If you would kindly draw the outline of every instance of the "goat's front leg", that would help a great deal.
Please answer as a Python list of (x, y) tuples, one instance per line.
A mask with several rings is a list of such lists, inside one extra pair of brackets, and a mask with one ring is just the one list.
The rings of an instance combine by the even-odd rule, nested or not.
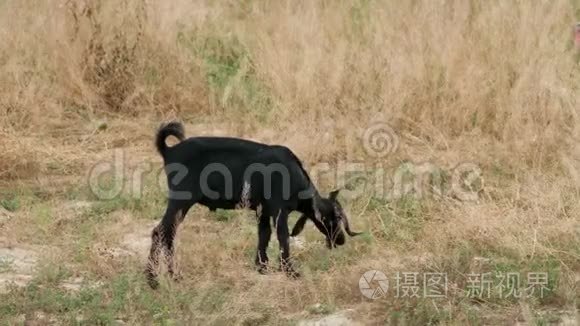
[(280, 258), (279, 256), (281, 270), (285, 272), (289, 277), (296, 278), (300, 276), (300, 274), (294, 270), (294, 268), (290, 258), (289, 241), (288, 218), (288, 212), (285, 210), (280, 210), (280, 211), (277, 217), (275, 217), (274, 223), (275, 223), (280, 250)]
[(265, 215), (261, 215), (258, 219), (258, 246), (255, 263), (258, 268), (258, 271), (262, 274), (266, 274), (268, 266), (268, 262), (267, 249), (271, 235), (271, 227), (270, 223), (269, 216)]

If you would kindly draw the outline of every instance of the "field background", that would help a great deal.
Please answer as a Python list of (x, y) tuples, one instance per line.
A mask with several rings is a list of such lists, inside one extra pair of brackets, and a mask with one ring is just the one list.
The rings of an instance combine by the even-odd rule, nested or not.
[[(289, 324), (343, 312), (361, 324), (439, 324), (472, 325), (577, 323), (580, 306), (580, 56), (573, 47), (572, 26), (580, 17), (580, 1), (445, 0), (431, 1), (186, 1), (128, 0), (62, 1), (0, 0), (0, 254), (13, 259), (0, 260), (4, 288), (0, 297), (0, 324)], [(152, 292), (141, 277), (149, 233), (164, 211), (166, 186), (157, 179), (161, 160), (153, 146), (153, 135), (160, 122), (177, 118), (185, 123), (187, 135), (233, 135), (289, 146), (309, 169), (323, 162), (335, 171), (340, 162), (354, 162), (394, 169), (404, 162), (430, 162), (446, 171), (467, 161), (481, 168), (485, 182), (479, 185), (477, 201), (462, 201), (452, 196), (405, 196), (391, 200), (364, 189), (365, 196), (343, 201), (354, 229), (366, 232), (332, 253), (325, 249), (321, 237), (309, 223), (304, 235), (305, 247), (293, 249), (304, 278), (294, 282), (277, 273), (263, 277), (253, 270), (253, 257), (257, 239), (255, 222), (250, 212), (210, 212), (195, 207), (177, 233), (177, 262), (185, 278), (178, 284), (163, 280), (161, 289)], [(361, 274), (375, 268), (391, 277), (397, 272), (439, 272), (448, 274), (449, 293), (444, 299), (394, 298), (392, 288), (385, 298), (370, 300), (362, 296), (357, 285)], [(474, 300), (465, 297), (467, 274), (474, 272), (519, 272), (522, 276), (531, 271), (548, 271), (550, 291), (542, 297), (500, 299), (495, 291), (490, 299)], [(105, 201), (90, 190), (89, 174), (97, 162), (112, 162), (121, 154), (124, 191)], [(357, 141), (363, 131), (379, 121), (389, 123), (399, 139), (398, 147), (385, 157), (370, 156)], [(153, 167), (145, 172), (138, 196), (131, 186), (133, 173), (145, 164)], [(318, 189), (324, 194), (338, 186), (332, 176), (318, 180)], [(272, 237), (271, 257), (276, 257), (277, 241)], [(359, 190), (364, 181), (345, 185)]]

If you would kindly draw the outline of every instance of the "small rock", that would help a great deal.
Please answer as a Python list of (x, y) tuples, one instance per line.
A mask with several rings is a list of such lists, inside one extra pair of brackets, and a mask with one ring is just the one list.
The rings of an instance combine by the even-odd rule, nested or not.
[(51, 325), (56, 323), (56, 317), (52, 315), (48, 315), (45, 313), (41, 311), (36, 311), (31, 315), (27, 316), (27, 317), (24, 322), (24, 325)]
[(41, 320), (43, 320), (47, 318), (46, 314), (45, 313), (41, 311), (36, 311), (34, 315), (36, 319)]
[(361, 324), (354, 321), (347, 317), (345, 311), (344, 311), (329, 315), (317, 320), (312, 320), (302, 321), (297, 324), (300, 326), (357, 326)]
[(0, 265), (7, 265), (13, 270), (18, 273), (31, 273), (33, 270), (37, 262), (37, 254), (33, 251), (28, 250), (20, 248), (0, 248)]
[(64, 281), (59, 285), (66, 290), (73, 292), (77, 292), (80, 291), (83, 286), (86, 286), (93, 289), (98, 287), (102, 285), (102, 283), (101, 282), (93, 283), (87, 285), (82, 277), (74, 277), (76, 278), (71, 278)]
[(126, 234), (122, 242), (123, 247), (132, 252), (140, 256), (145, 259), (148, 255), (151, 244), (151, 233), (153, 229), (157, 224), (157, 221), (148, 225), (143, 226), (143, 228), (140, 228), (131, 233)]
[(0, 293), (7, 293), (10, 286), (25, 287), (32, 279), (31, 275), (12, 273), (0, 273)]
[(83, 280), (82, 278), (78, 277), (64, 281), (60, 286), (67, 290), (75, 292), (80, 290), (82, 286)]

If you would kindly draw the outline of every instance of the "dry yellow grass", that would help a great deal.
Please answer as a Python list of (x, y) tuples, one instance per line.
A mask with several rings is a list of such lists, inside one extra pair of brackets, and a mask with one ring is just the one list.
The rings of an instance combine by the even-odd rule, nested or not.
[[(287, 323), (315, 315), (311, 307), (322, 302), (324, 312), (354, 308), (355, 318), (363, 323), (454, 324), (513, 323), (519, 318), (542, 323), (564, 311), (576, 314), (580, 306), (580, 127), (580, 62), (573, 46), (572, 26), (580, 17), (578, 0), (532, 1), (369, 1), (172, 1), (142, 0), (56, 1), (0, 1), (0, 201), (16, 217), (0, 223), (0, 244), (45, 245), (67, 255), (46, 258), (46, 267), (35, 276), (45, 288), (69, 273), (106, 284), (104, 289), (80, 295), (34, 289), (15, 289), (0, 298), (0, 320), (9, 324), (22, 317), (42, 319), (22, 310), (41, 311), (69, 324), (79, 312), (92, 323), (110, 323), (118, 318), (134, 325), (167, 319), (185, 323)], [(192, 212), (178, 237), (178, 258), (186, 279), (181, 287), (168, 284), (160, 293), (150, 294), (141, 279), (142, 261), (135, 258), (105, 259), (90, 249), (96, 246), (119, 247), (124, 235), (158, 218), (163, 211), (164, 189), (154, 177), (161, 161), (151, 145), (154, 132), (160, 121), (176, 118), (185, 121), (187, 135), (209, 134), (234, 135), (290, 146), (311, 170), (327, 163), (332, 172), (345, 163), (362, 163), (372, 173), (384, 166), (388, 185), (396, 168), (404, 161), (433, 163), (447, 171), (467, 161), (480, 167), (486, 182), (476, 201), (460, 201), (452, 197), (386, 200), (372, 191), (346, 202), (355, 227), (369, 232), (363, 239), (353, 239), (339, 252), (329, 253), (316, 244), (295, 252), (305, 271), (305, 278), (295, 283), (279, 276), (261, 277), (250, 268), (256, 237), (252, 218), (241, 212), (214, 217), (199, 208)], [(548, 299), (469, 301), (462, 292), (468, 272), (531, 271), (549, 270), (554, 288)], [(369, 269), (380, 269), (392, 276), (398, 271), (437, 271), (449, 274), (450, 294), (443, 300), (392, 298), (370, 301), (359, 293), (358, 278)], [(139, 164), (151, 163), (142, 199), (127, 191), (110, 201), (97, 202), (77, 211), (66, 208), (69, 202), (92, 201), (87, 178), (96, 161), (111, 160), (115, 148), (123, 149), (128, 180)], [(362, 144), (364, 131), (378, 123), (388, 123), (399, 137), (399, 146), (385, 158), (368, 155)], [(329, 175), (320, 179), (319, 188), (328, 192), (338, 181)], [(320, 238), (312, 229), (305, 234), (311, 242)], [(487, 266), (473, 266), (483, 258)]]

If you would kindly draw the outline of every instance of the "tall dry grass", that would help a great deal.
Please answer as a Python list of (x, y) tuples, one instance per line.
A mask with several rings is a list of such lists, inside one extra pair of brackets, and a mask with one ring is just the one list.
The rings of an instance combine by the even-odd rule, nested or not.
[[(349, 133), (349, 127), (365, 126), (380, 113), (403, 135), (409, 134), (436, 148), (449, 147), (449, 143), (467, 136), (484, 152), (491, 151), (516, 165), (539, 167), (556, 165), (577, 135), (577, 112), (579, 91), (578, 62), (574, 60), (570, 31), (575, 12), (569, 0), (528, 3), (519, 1), (437, 1), (433, 2), (347, 1), (339, 3), (290, 1), (249, 3), (127, 0), (119, 2), (109, 1), (2, 2), (0, 13), (0, 72), (3, 145), (5, 150), (19, 146), (24, 157), (36, 150), (21, 139), (31, 137), (41, 143), (84, 132), (82, 126), (101, 118), (155, 121), (174, 116), (191, 121), (206, 119), (242, 122), (257, 129), (267, 126), (282, 133), (298, 133), (313, 141), (311, 149), (301, 148), (316, 161), (321, 144), (315, 137), (323, 132), (329, 122)], [(8, 154), (3, 161), (3, 171), (23, 160)], [(339, 150), (324, 146), (332, 155)]]

